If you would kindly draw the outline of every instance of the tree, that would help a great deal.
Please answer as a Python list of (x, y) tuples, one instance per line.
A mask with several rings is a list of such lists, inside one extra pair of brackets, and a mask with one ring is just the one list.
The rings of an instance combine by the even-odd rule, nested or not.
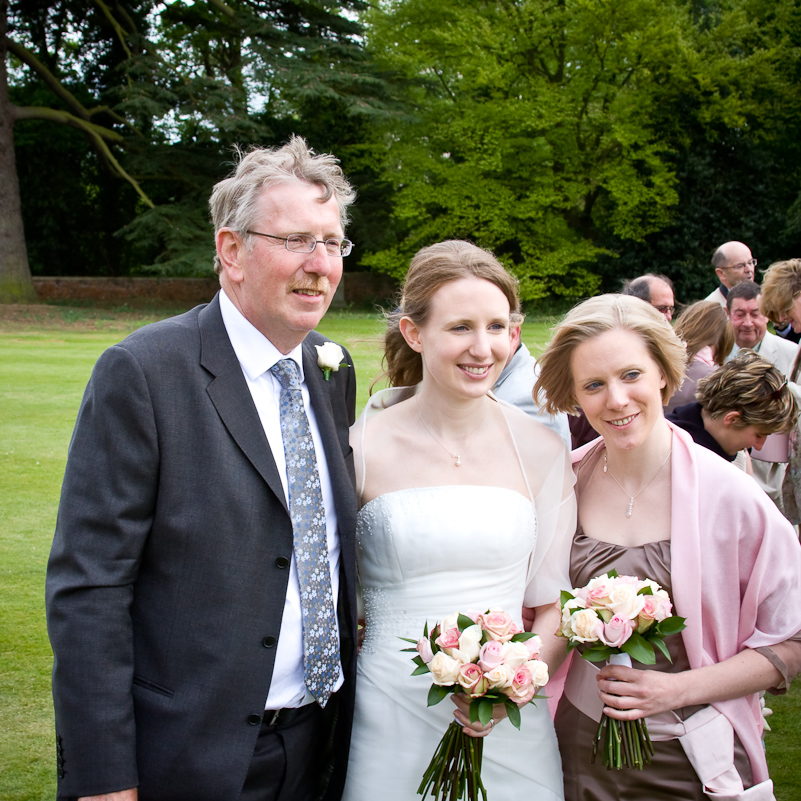
[[(206, 207), (211, 187), (228, 169), (234, 144), (280, 144), (291, 131), (315, 127), (306, 121), (329, 113), (358, 121), (386, 111), (385, 81), (372, 75), (361, 44), (361, 26), (354, 19), (362, 0), (300, 2), (296, 0), (213, 0), (157, 4), (150, 0), (94, 0), (88, 12), (80, 0), (12, 0), (13, 36), (4, 38), (14, 58), (12, 122), (29, 121), (31, 135), (18, 138), (18, 147), (28, 147), (23, 189), (37, 190), (36, 168), (42, 171), (36, 126), (43, 121), (63, 123), (79, 131), (91, 145), (81, 165), (83, 180), (73, 183), (73, 192), (83, 192), (87, 214), (100, 202), (105, 229), (96, 239), (114, 253), (100, 260), (105, 270), (143, 269), (168, 274), (209, 274), (211, 236)], [(23, 210), (51, 213), (45, 197), (23, 203)], [(317, 125), (317, 149), (327, 149), (326, 127)], [(47, 241), (53, 248), (65, 246), (54, 236)], [(64, 139), (64, 146), (75, 147), (74, 139)]]
[(9, 101), (6, 56), (7, 0), (0, 0), (0, 303), (19, 302), (31, 302), (36, 298), (27, 258), (21, 212), (13, 138), (13, 124), (12, 105)]
[[(722, 140), (735, 144), (765, 128), (757, 118), (771, 107), (758, 94), (788, 97), (774, 49), (793, 26), (786, 2), (768, 7), (759, 0), (737, 0), (713, 6), (654, 0), (472, 0), (394, 0), (369, 13), (369, 44), (384, 64), (402, 71), (412, 84), (407, 96), (416, 113), (413, 120), (385, 131), (375, 147), (380, 150), (382, 173), (396, 190), (395, 215), (405, 227), (398, 245), (372, 253), (370, 263), (380, 270), (402, 275), (414, 249), (442, 238), (465, 237), (493, 250), (521, 279), (521, 295), (529, 300), (548, 295), (576, 298), (594, 292), (615, 269), (614, 258), (630, 250), (638, 252), (676, 219), (684, 180), (692, 181), (681, 158), (692, 154), (692, 142)], [(772, 21), (774, 43), (759, 28), (769, 17)], [(633, 274), (654, 267), (650, 262)]]

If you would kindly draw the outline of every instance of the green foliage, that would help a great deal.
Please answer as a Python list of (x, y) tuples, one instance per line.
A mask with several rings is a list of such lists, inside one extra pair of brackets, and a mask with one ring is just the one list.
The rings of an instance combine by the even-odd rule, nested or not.
[[(603, 288), (618, 290), (620, 274), (632, 276), (653, 269), (679, 277), (689, 258), (704, 265), (704, 286), (710, 286), (708, 258), (720, 242), (754, 233), (772, 240), (788, 222), (782, 216), (798, 194), (799, 169), (795, 142), (784, 159), (779, 140), (789, 145), (788, 134), (771, 127), (798, 113), (798, 12), (796, 0), (770, 4), (738, 0), (713, 7), (652, 0), (503, 0), (461, 3), (450, 0), (400, 0), (382, 4), (367, 15), (370, 44), (383, 64), (406, 76), (405, 95), (415, 117), (385, 130), (375, 146), (383, 175), (395, 191), (393, 217), (400, 231), (396, 242), (372, 252), (366, 262), (375, 269), (401, 277), (414, 250), (439, 239), (462, 236), (493, 250), (520, 279), (524, 300), (552, 295), (575, 299)], [(726, 174), (732, 164), (756, 149), (783, 165), (781, 202), (755, 205), (748, 194), (762, 180), (759, 172)], [(684, 263), (673, 266), (655, 245), (672, 237)], [(698, 175), (698, 155), (714, 149), (713, 176)], [(714, 193), (714, 184), (728, 179), (740, 186), (729, 195)], [(714, 183), (693, 193), (694, 184), (707, 179)]]

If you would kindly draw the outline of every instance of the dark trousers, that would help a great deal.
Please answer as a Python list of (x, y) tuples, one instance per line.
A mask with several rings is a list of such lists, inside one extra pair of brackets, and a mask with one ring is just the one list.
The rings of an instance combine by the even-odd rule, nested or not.
[(271, 713), (265, 714), (247, 776), (239, 801), (312, 801), (319, 797), (321, 780), (324, 772), (322, 754), (328, 723), (326, 714), (315, 702), (301, 709), (297, 715), (285, 724), (279, 722), (270, 726)]

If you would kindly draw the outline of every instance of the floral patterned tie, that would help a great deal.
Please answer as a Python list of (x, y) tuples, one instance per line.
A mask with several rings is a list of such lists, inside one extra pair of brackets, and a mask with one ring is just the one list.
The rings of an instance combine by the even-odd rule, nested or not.
[(283, 359), (270, 369), (281, 384), (280, 405), (280, 420), (286, 464), (290, 515), (293, 529), (295, 558), (300, 587), (303, 636), (305, 685), (323, 708), (330, 697), (339, 674), (339, 652), (326, 535), (325, 515), (315, 451), (303, 402), (297, 365), (293, 359)]

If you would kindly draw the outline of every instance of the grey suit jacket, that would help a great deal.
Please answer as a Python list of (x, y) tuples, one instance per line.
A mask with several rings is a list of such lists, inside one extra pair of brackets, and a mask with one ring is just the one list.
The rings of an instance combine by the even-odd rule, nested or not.
[[(273, 671), (293, 547), (292, 531), (281, 482), (254, 404), (227, 335), (217, 299), (176, 318), (145, 327), (101, 355), (86, 390), (71, 443), (47, 579), (48, 628), (54, 652), (53, 684), (59, 763), (59, 797), (97, 794), (138, 785), (140, 801), (224, 801), (238, 797), (251, 759)], [(328, 798), (337, 798), (344, 782), (355, 672), (355, 499), (348, 429), (354, 418), (355, 380), (353, 369), (342, 369), (325, 382), (312, 345), (326, 341), (313, 331), (304, 342), (304, 370), (335, 493), (341, 547), (340, 622), (345, 683), (335, 712), (337, 760)]]

